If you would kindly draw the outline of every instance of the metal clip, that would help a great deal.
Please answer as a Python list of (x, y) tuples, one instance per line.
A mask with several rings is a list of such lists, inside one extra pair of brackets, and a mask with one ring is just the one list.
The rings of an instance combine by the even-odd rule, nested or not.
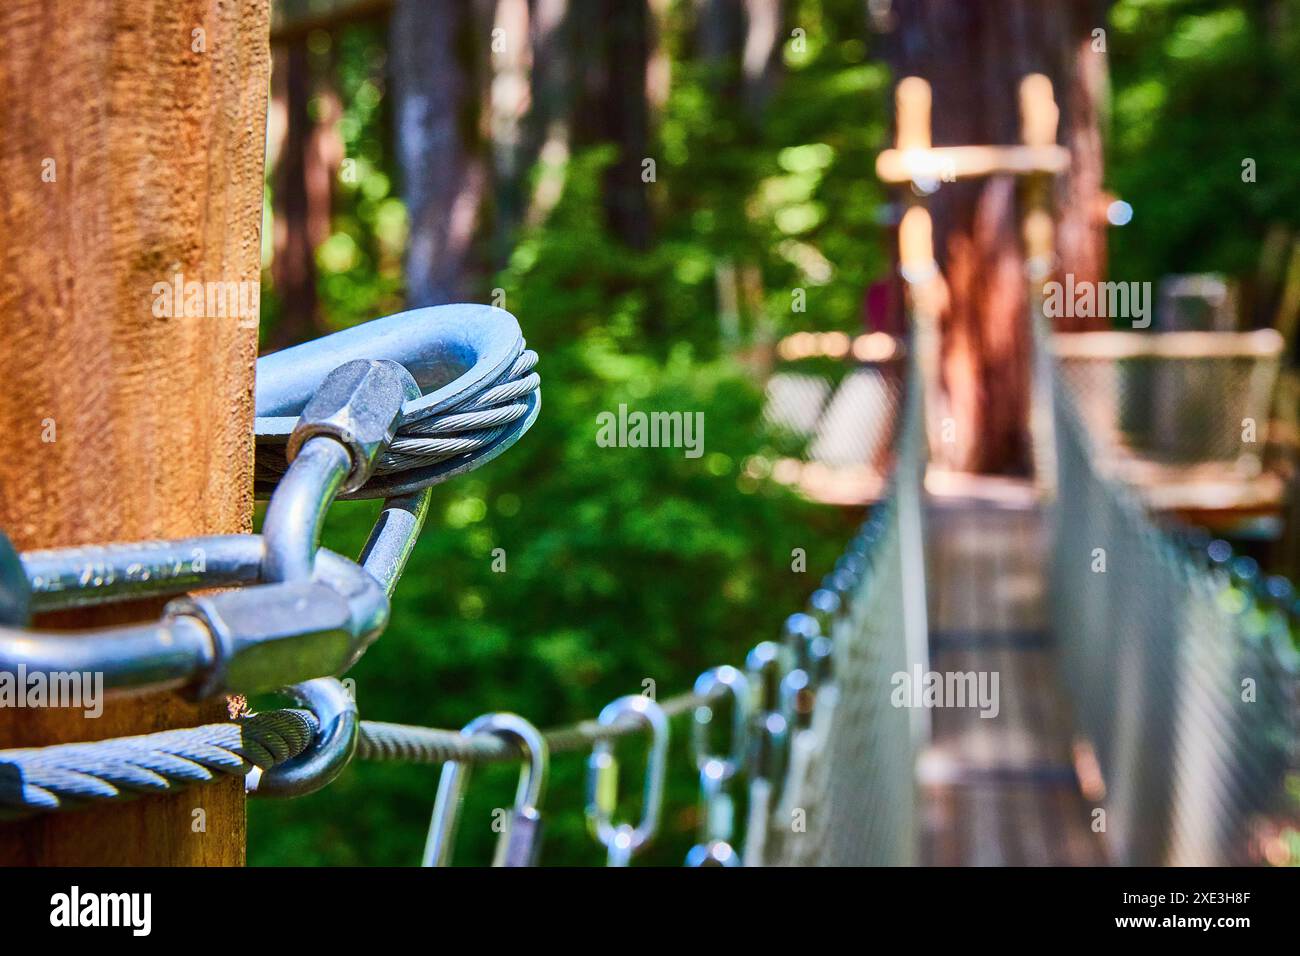
[(833, 633), (834, 623), (843, 616), (844, 607), (840, 595), (834, 590), (824, 586), (811, 594), (808, 603), (809, 613), (813, 618), (821, 634), (829, 636)]
[(746, 657), (747, 676), (752, 696), (752, 728), (747, 776), (749, 781), (749, 809), (745, 833), (743, 860), (745, 866), (763, 865), (771, 809), (779, 802), (789, 760), (790, 723), (783, 709), (782, 683), (789, 668), (789, 651), (772, 641), (764, 641), (754, 647)]
[[(83, 672), (102, 673), (106, 692), (181, 689), (195, 698), (226, 692), (251, 693), (330, 673), (341, 673), (372, 642), (388, 621), (389, 603), (382, 587), (363, 568), (331, 552), (319, 552), (316, 575), (312, 580), (231, 591), (170, 602), (161, 621), (74, 633), (0, 627), (0, 671), (24, 667), (28, 673)], [(263, 539), (250, 535), (193, 540), (203, 542), (215, 578), (256, 579)], [(100, 603), (133, 596), (132, 555), (153, 553), (157, 545), (98, 548), (107, 568), (122, 569), (126, 586), (107, 585), (100, 591), (88, 590), (72, 605)], [(60, 552), (41, 552), (26, 570), (75, 579), (76, 563)], [(46, 593), (32, 589), (35, 597), (57, 597), (71, 592)], [(70, 554), (83, 556), (97, 549), (73, 549)], [(167, 587), (146, 584), (155, 593), (165, 593)], [(61, 606), (53, 599), (39, 608)]]
[(748, 709), (750, 698), (748, 683), (744, 675), (734, 667), (722, 666), (705, 672), (695, 681), (694, 694), (710, 701), (721, 687), (731, 694), (733, 702), (733, 718), (729, 751), (726, 756), (709, 750), (709, 730), (714, 717), (714, 709), (708, 702), (695, 708), (692, 724), (692, 747), (700, 777), (701, 842), (690, 849), (685, 864), (690, 867), (717, 866), (740, 866), (740, 858), (731, 845), (734, 828), (734, 802), (727, 788), (728, 782), (740, 771), (748, 756), (747, 744), (750, 716)]
[(790, 659), (796, 667), (805, 668), (808, 642), (821, 633), (818, 621), (811, 614), (797, 612), (788, 616), (783, 625), (782, 642)]
[(795, 668), (787, 673), (782, 680), (779, 694), (780, 710), (786, 721), (787, 728), (792, 732), (803, 730), (810, 726), (812, 721), (813, 693), (810, 676), (803, 668)]
[(634, 826), (629, 823), (613, 824), (613, 817), (618, 797), (618, 765), (610, 736), (596, 741), (588, 762), (588, 798), (586, 812), (590, 831), (608, 850), (608, 866), (627, 866), (633, 856), (651, 841), (657, 832), (662, 803), (669, 737), (668, 720), (662, 708), (654, 701), (642, 695), (626, 695), (606, 705), (596, 720), (601, 727), (612, 727), (631, 717), (639, 720), (650, 729), (651, 739), (646, 765), (641, 822)]
[[(492, 866), (523, 867), (535, 865), (540, 843), (541, 820), (539, 808), (543, 798), (549, 763), (548, 748), (543, 736), (531, 723), (512, 713), (493, 713), (478, 717), (463, 728), (462, 734), (469, 736), (486, 733), (512, 740), (521, 748), (527, 761), (521, 772), (514, 805), (507, 828), (501, 833), (492, 862)], [(450, 865), (465, 787), (471, 767), (458, 761), (449, 761), (443, 767), (422, 863), (425, 867)]]
[(767, 781), (775, 791), (779, 791), (789, 745), (790, 724), (781, 689), (784, 678), (789, 669), (789, 652), (774, 642), (764, 641), (754, 647), (747, 656), (746, 663), (748, 684), (752, 695), (753, 732), (751, 738), (749, 778)]
[(840, 607), (838, 596), (824, 588), (815, 592), (809, 604), (819, 615), (796, 613), (787, 617), (783, 630), (784, 644), (795, 661), (796, 667), (782, 680), (786, 703), (782, 710), (793, 720), (793, 726), (803, 728), (809, 725), (818, 689), (831, 678), (833, 648), (828, 629), (834, 615), (839, 613)]

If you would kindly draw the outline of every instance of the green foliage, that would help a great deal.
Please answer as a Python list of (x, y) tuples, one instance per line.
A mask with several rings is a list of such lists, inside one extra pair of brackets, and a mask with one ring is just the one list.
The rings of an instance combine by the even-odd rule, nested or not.
[[(401, 256), (407, 237), (406, 209), (396, 194), (396, 177), (387, 136), (383, 104), (386, 89), (384, 31), (381, 25), (369, 24), (342, 31), (336, 44), (337, 84), (343, 111), (337, 126), (349, 164), (340, 173), (332, 233), (317, 250), (317, 265), (321, 272), (319, 291), (322, 311), (328, 325), (340, 327), (401, 309)], [(321, 42), (322, 54), (330, 51), (327, 43)]]
[[(701, 669), (741, 661), (750, 645), (776, 635), (782, 619), (802, 604), (849, 534), (852, 517), (799, 501), (785, 489), (747, 473), (749, 459), (774, 455), (773, 438), (761, 427), (760, 394), (751, 376), (719, 344), (714, 273), (722, 260), (755, 262), (767, 291), (760, 316), (774, 328), (857, 328), (862, 290), (886, 260), (874, 218), (881, 193), (871, 173), (872, 154), (883, 130), (884, 72), (863, 62), (862, 36), (860, 3), (827, 4), (811, 31), (808, 55), (791, 63), (785, 86), (756, 129), (713, 93), (705, 77), (681, 63), (661, 124), (654, 201), (657, 242), (648, 253), (635, 253), (609, 239), (598, 188), (611, 148), (580, 153), (568, 164), (563, 197), (543, 226), (520, 236), (506, 269), (483, 288), (499, 288), (541, 357), (543, 407), (536, 425), (513, 450), (476, 473), (436, 489), (430, 520), (394, 600), (392, 626), (352, 672), (363, 717), (455, 728), (487, 710), (513, 710), (544, 726), (593, 717), (605, 702), (654, 682), (660, 699), (688, 689)], [(291, 802), (255, 801), (250, 808), (250, 861), (257, 864), (412, 864), (419, 861), (439, 769), (358, 763), (322, 793)], [(377, 230), (387, 191), (368, 192), (364, 180), (343, 201), (334, 229), (365, 253), (336, 262), (322, 249), (322, 293), (336, 322), (374, 317), (386, 289)], [(596, 416), (622, 404), (634, 409), (704, 413), (704, 455), (691, 459), (679, 449), (598, 448)], [(582, 819), (585, 754), (553, 759), (544, 859), (553, 864), (600, 862)], [(646, 860), (677, 864), (694, 838), (696, 785), (684, 721), (676, 721), (663, 835)], [(457, 856), (463, 863), (485, 863), (491, 852), (490, 812), (513, 798), (513, 768), (495, 767), (478, 771), (470, 785)], [(358, 551), (376, 507), (360, 502), (331, 512), (325, 543), (347, 554)], [(346, 117), (355, 116), (362, 146), (373, 118), (354, 104), (368, 46), (339, 44)], [(624, 788), (635, 808), (642, 752), (625, 746)], [(791, 287), (808, 285), (808, 314), (791, 313)], [(380, 152), (365, 175), (391, 177), (388, 154)], [(791, 573), (793, 548), (806, 549), (808, 574)]]
[[(1272, 222), (1300, 227), (1300, 182), (1293, 159), (1300, 147), (1300, 132), (1293, 120), (1300, 105), (1300, 81), (1295, 66), (1300, 49), (1300, 6), (1291, 0), (1120, 0), (1112, 10), (1108, 44), (1114, 92), (1107, 174), (1116, 191), (1135, 206), (1132, 225), (1111, 232), (1111, 269), (1114, 278), (1153, 280), (1165, 274), (1210, 271), (1245, 274), (1257, 268), (1261, 240)], [(1243, 160), (1255, 160), (1255, 182), (1243, 181)]]

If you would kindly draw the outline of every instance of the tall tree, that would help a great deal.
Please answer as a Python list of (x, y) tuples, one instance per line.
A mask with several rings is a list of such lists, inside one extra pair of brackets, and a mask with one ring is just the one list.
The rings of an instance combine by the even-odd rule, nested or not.
[(575, 115), (575, 139), (578, 144), (614, 143), (618, 153), (604, 176), (605, 213), (613, 234), (633, 249), (648, 249), (653, 232), (644, 163), (650, 156), (650, 121), (646, 90), (646, 69), (649, 61), (650, 15), (645, 0), (575, 0), (573, 7), (587, 40)]
[[(1058, 183), (1058, 274), (1074, 273), (1076, 280), (1096, 281), (1105, 267), (1104, 234), (1098, 219), (1102, 158), (1097, 122), (1104, 71), (1104, 44), (1093, 44), (1094, 30), (1104, 28), (1107, 3), (1093, 0), (895, 0), (886, 49), (897, 76), (918, 75), (929, 81), (933, 90), (932, 131), (935, 146), (1010, 143), (1019, 141), (1018, 87), (1025, 74), (1042, 73), (1051, 78), (1061, 110), (1061, 135), (1072, 156), (1072, 168)], [(1009, 176), (944, 184), (930, 199), (936, 255), (949, 288), (948, 306), (940, 317), (943, 381), (962, 441), (960, 466), (976, 472), (1025, 473), (1029, 468), (1028, 414), (1030, 332), (1027, 320), (1027, 296), (1015, 182)]]
[(784, 11), (784, 0), (745, 0), (746, 25), (741, 65), (746, 109), (751, 119), (758, 119), (776, 87), (780, 73), (780, 57)]
[(743, 0), (695, 0), (695, 41), (697, 58), (708, 70), (710, 81), (715, 93), (725, 100), (734, 99), (740, 92), (740, 65), (745, 37), (745, 12)]
[(489, 86), (489, 126), (492, 155), (495, 203), (495, 223), (492, 258), (495, 265), (503, 265), (508, 257), (515, 230), (523, 219), (526, 207), (525, 178), (531, 150), (525, 121), (530, 105), (531, 92), (529, 79), (532, 49), (529, 0), (498, 0), (491, 32), (491, 78)]
[(396, 148), (410, 224), (405, 270), (408, 304), (413, 307), (448, 303), (464, 297), (473, 247), (488, 182), (480, 124), (482, 105), (475, 64), (490, 50), (490, 31), (481, 30), (481, 6), (458, 0), (397, 0), (391, 19), (389, 52), (395, 99)]
[[(275, 112), (283, 116), (283, 131), (274, 160), (272, 278), (281, 302), (281, 313), (267, 345), (280, 348), (304, 341), (326, 331), (318, 314), (315, 251), (329, 234), (334, 179), (342, 154), (336, 125), (342, 109), (326, 75), (315, 77), (305, 35), (299, 33), (273, 50), (272, 95)], [(315, 91), (318, 111), (314, 116), (310, 102)]]
[(782, 30), (785, 13), (783, 0), (694, 0), (694, 33), (697, 58), (708, 70), (714, 91), (724, 101), (741, 100), (748, 119), (756, 122), (775, 87), (779, 73)]
[(530, 102), (524, 125), (521, 169), (530, 170), (540, 159), (543, 168), (522, 211), (523, 221), (532, 227), (545, 220), (562, 195), (565, 178), (565, 163), (571, 150), (574, 100), (576, 95), (575, 58), (571, 34), (573, 29), (568, 0), (533, 0), (530, 10), (529, 27), (531, 62), (529, 78)]

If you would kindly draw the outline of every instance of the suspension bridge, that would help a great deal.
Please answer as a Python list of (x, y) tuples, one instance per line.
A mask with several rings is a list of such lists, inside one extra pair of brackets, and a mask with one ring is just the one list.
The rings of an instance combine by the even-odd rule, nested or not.
[[(887, 510), (907, 485), (926, 487), (921, 522), (900, 524), (889, 564), (911, 569), (891, 580), (926, 617), (924, 640), (910, 640), (907, 601), (878, 591), (869, 616), (884, 618), (897, 646), (891, 675), (961, 676), (969, 698), (956, 707), (936, 687), (935, 706), (912, 719), (912, 751), (873, 759), (917, 786), (907, 837), (857, 859), (947, 865), (1260, 864), (1290, 861), (1298, 807), (1291, 791), (1296, 765), (1298, 664), (1293, 588), (1191, 522), (1253, 515), (1277, 497), (1246, 425), (1267, 420), (1283, 345), (1277, 333), (1052, 333), (1041, 306), (1053, 248), (1043, 180), (1069, 162), (1055, 142), (1055, 105), (1044, 77), (1027, 77), (1022, 87), (1023, 146), (929, 148), (929, 87), (919, 78), (903, 79), (898, 88), (898, 144), (877, 165), (883, 180), (913, 186), (899, 232), (900, 270), (908, 282), (913, 333), (907, 347), (880, 332), (858, 338), (802, 333), (782, 342), (783, 365), (768, 386), (768, 420), (806, 439), (806, 459), (787, 470), (790, 483), (831, 504), (873, 501), (888, 486)], [(1022, 213), (1034, 348), (1033, 476), (1023, 480), (962, 478), (925, 465), (920, 458), (941, 459), (946, 422), (940, 395), (937, 314), (942, 292), (922, 196), (943, 181), (998, 174), (1030, 180)], [(859, 359), (840, 381), (799, 371), (797, 361), (812, 356)], [(924, 559), (924, 581), (906, 557), (908, 534)], [(997, 688), (987, 701), (976, 697), (981, 677)], [(910, 799), (902, 787), (892, 795), (901, 806)], [(887, 691), (881, 672), (873, 694)], [(877, 742), (866, 721), (861, 737)]]
[[(1267, 339), (1125, 343), (1103, 356), (1047, 329), (1040, 305), (1052, 245), (1043, 189), (1030, 188), (1024, 228), (1032, 309), (1034, 476), (1022, 481), (962, 481), (929, 467), (949, 438), (938, 365), (939, 279), (926, 211), (915, 190), (898, 232), (913, 326), (906, 339), (831, 343), (858, 363), (844, 387), (775, 378), (773, 417), (807, 433), (814, 472), (794, 475), (804, 486), (848, 463), (873, 480), (831, 483), (839, 503), (870, 502), (866, 519), (820, 587), (773, 638), (671, 698), (619, 697), (592, 720), (540, 731), (521, 715), (483, 714), (459, 730), (391, 724), (365, 714), (337, 680), (380, 634), (428, 505), (430, 487), (488, 463), (522, 438), (540, 411), (539, 361), (508, 312), (458, 305), (396, 315), (260, 360), (257, 385), (256, 490), (270, 499), (263, 532), (18, 553), (0, 548), (0, 673), (100, 673), (112, 691), (181, 690), (196, 701), (288, 687), (301, 706), (178, 730), (0, 751), (0, 812), (12, 818), (73, 811), (243, 776), (251, 793), (287, 797), (326, 787), (352, 759), (444, 764), (424, 862), (451, 862), (461, 793), (470, 766), (491, 760), (522, 763), (520, 788), (495, 861), (507, 865), (546, 863), (538, 826), (549, 815), (544, 784), (551, 757), (585, 752), (591, 787), (584, 812), (611, 865), (627, 865), (656, 837), (673, 722), (692, 722), (691, 756), (700, 772), (701, 828), (689, 865), (989, 865), (1214, 864), (1287, 862), (1283, 835), (1296, 832), (1297, 655), (1294, 592), (1216, 540), (1183, 530), (1160, 516), (1140, 476), (1146, 466), (1200, 458), (1229, 468), (1221, 483), (1256, 477), (1234, 431), (1265, 408), (1279, 349)], [(900, 143), (880, 160), (881, 177), (899, 183), (1000, 173), (1025, 176), (1033, 187), (1060, 168), (1049, 87), (1030, 77), (1024, 86), (1025, 142), (1019, 146), (930, 149), (924, 119), (928, 94), (919, 80), (900, 83)], [(27, 628), (30, 613), (167, 596), (220, 585), (234, 590), (171, 602), (156, 623), (97, 629), (94, 641)], [(383, 497), (386, 505), (358, 561), (316, 547), (325, 513), (337, 497)], [(1201, 452), (1140, 424), (1158, 413), (1158, 397), (1213, 385), (1215, 414), (1197, 419)], [(638, 817), (622, 813), (615, 740), (636, 733), (651, 741)], [(733, 717), (725, 750), (710, 743), (726, 706)], [(1105, 390), (1078, 370), (1081, 363), (1119, 377)], [(859, 438), (847, 452), (839, 440), (846, 422)], [(1098, 413), (1097, 394), (1126, 399)]]

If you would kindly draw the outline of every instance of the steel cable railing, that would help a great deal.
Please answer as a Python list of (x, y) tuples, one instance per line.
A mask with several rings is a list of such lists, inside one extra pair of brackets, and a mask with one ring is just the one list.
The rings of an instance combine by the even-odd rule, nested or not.
[(1065, 683), (1074, 703), (1077, 727), (1091, 745), (1104, 783), (1105, 834), (1114, 861), (1124, 864), (1226, 865), (1261, 862), (1258, 834), (1297, 815), (1287, 788), (1288, 770), (1295, 767), (1297, 732), (1297, 656), (1293, 641), (1294, 621), (1285, 607), (1272, 607), (1251, 583), (1228, 572), (1230, 550), (1224, 542), (1215, 543), (1220, 560), (1154, 521), (1136, 491), (1108, 470), (1071, 385), (1059, 366), (1051, 368), (1057, 489), (1053, 511), (1052, 614)]
[(875, 508), (856, 547), (851, 547), (841, 562), (863, 561), (866, 570), (831, 627), (834, 647), (832, 687), (818, 695), (808, 728), (795, 734), (784, 790), (769, 820), (768, 861), (777, 865), (908, 865), (916, 862), (918, 849), (915, 777), (916, 741), (913, 712), (891, 704), (891, 678), (910, 669), (915, 654), (908, 644), (904, 613), (914, 613), (916, 594), (924, 607), (924, 580), (907, 558), (921, 549), (918, 508), (924, 439), (921, 384), (911, 361), (902, 399), (890, 403), (903, 412), (895, 426), (892, 467), (886, 497)]
[[(915, 859), (915, 712), (891, 706), (889, 688), (893, 674), (908, 669), (918, 627), (924, 632), (924, 592), (919, 519), (919, 458), (923, 444), (919, 380), (910, 375), (904, 414), (891, 424), (893, 455), (887, 493), (809, 603), (809, 614), (795, 614), (806, 629), (786, 631), (783, 649), (768, 641), (759, 647), (785, 651), (770, 657), (779, 694), (767, 702), (742, 701), (756, 738), (770, 732), (782, 758), (770, 763), (755, 752), (736, 757), (767, 810), (746, 835), (746, 860), (755, 864), (904, 864)], [(221, 775), (250, 774), (257, 793), (286, 766), (323, 753), (333, 763), (313, 784), (324, 785), (348, 760), (349, 746), (320, 746), (318, 737), (338, 738), (350, 726), (359, 759), (464, 764), (520, 758), (514, 747), (498, 736), (356, 720), (355, 705), (325, 699), (338, 682), (311, 681), (301, 687), (326, 684), (303, 711), (275, 711), (222, 724), (114, 740), (0, 752), (0, 816), (66, 809), (207, 782)], [(252, 535), (204, 540), (206, 583), (248, 583), (257, 577), (263, 542)], [(602, 718), (547, 731), (543, 746), (558, 752), (590, 749), (617, 736), (651, 730), (656, 722)], [(137, 564), (160, 546), (147, 544), (96, 550), (105, 582), (97, 600), (111, 600), (133, 592), (133, 580), (113, 563)], [(723, 687), (703, 690), (644, 706), (663, 720), (689, 714), (697, 721)], [(390, 591), (410, 550), (368, 544), (363, 570), (381, 577), (384, 591)], [(63, 581), (62, 556), (32, 554), (26, 572)], [(424, 506), (412, 504), (412, 522), (393, 524), (404, 541), (418, 533)], [(896, 387), (884, 396), (883, 418), (900, 406)], [(321, 550), (315, 556), (325, 570), (344, 560)], [(713, 860), (735, 860), (729, 846)]]

